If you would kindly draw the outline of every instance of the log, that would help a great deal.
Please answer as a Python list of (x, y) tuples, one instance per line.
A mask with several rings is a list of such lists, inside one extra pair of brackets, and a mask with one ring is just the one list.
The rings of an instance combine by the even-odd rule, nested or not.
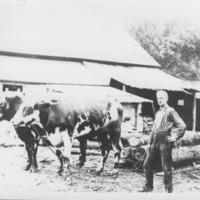
[(178, 145), (179, 146), (189, 146), (200, 145), (200, 132), (186, 131), (185, 135), (179, 140)]
[(173, 165), (175, 168), (180, 166), (183, 165), (192, 164), (194, 162), (198, 161), (200, 158), (200, 145), (196, 145), (194, 146), (187, 146), (173, 149), (172, 154)]
[[(175, 168), (179, 168), (181, 166), (192, 165), (194, 161), (195, 162), (198, 162), (200, 159), (200, 145), (196, 145), (194, 146), (188, 146), (176, 148), (173, 149), (172, 152), (173, 167)], [(148, 152), (147, 145), (146, 146), (136, 147), (128, 147), (123, 149), (121, 153), (121, 157), (122, 161), (120, 163), (123, 165), (121, 166), (126, 166), (126, 164), (130, 165), (130, 162), (134, 168), (135, 167), (139, 169), (140, 169), (144, 168), (142, 166)], [(158, 163), (157, 167), (156, 165), (156, 171), (160, 171), (161, 169), (161, 163)]]
[(132, 132), (122, 132), (121, 136), (121, 140), (123, 145), (123, 147), (138, 147), (142, 145), (146, 145), (148, 142), (149, 136), (147, 135), (145, 135), (136, 131)]
[[(122, 132), (121, 139), (124, 147), (138, 147), (143, 145), (147, 145), (148, 143), (149, 137), (150, 136), (142, 133), (139, 133), (135, 131), (131, 132)], [(178, 147), (189, 146), (200, 145), (200, 132), (186, 131), (185, 135), (175, 144), (177, 148)]]

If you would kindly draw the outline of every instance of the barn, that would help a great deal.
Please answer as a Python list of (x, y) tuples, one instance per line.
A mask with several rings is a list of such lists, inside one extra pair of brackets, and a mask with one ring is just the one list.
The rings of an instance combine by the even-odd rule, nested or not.
[(2, 29), (0, 33), (0, 86), (1, 91), (18, 91), (33, 95), (36, 92), (46, 90), (46, 86), (72, 87), (79, 91), (90, 91), (90, 95), (95, 95), (95, 92), (99, 93), (103, 90), (105, 95), (109, 95), (118, 96), (126, 109), (127, 118), (131, 118), (135, 127), (138, 128), (140, 114), (153, 116), (154, 112), (151, 102), (155, 100), (155, 92), (159, 89), (164, 89), (170, 92), (170, 104), (176, 108), (185, 121), (189, 129), (194, 129), (194, 95), (196, 90), (193, 86), (165, 73), (160, 70), (161, 66), (132, 38), (125, 29), (112, 21), (97, 18), (77, 17), (70, 17), (64, 18), (58, 15), (56, 17), (47, 15), (42, 12), (37, 12), (37, 17), (41, 20), (36, 19), (32, 8), (30, 13), (27, 7), (20, 7), (15, 10), (16, 15), (11, 15), (8, 19), (5, 13), (1, 13), (2, 19), (7, 19), (0, 21)]

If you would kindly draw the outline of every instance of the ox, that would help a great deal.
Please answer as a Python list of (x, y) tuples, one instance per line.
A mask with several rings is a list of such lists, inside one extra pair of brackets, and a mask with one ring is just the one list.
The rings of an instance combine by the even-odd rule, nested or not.
[[(36, 172), (38, 167), (36, 158), (38, 143), (39, 145), (39, 137), (38, 133), (37, 135), (32, 131), (30, 127), (26, 126), (15, 126), (15, 129), (18, 136), (25, 144), (25, 146), (28, 156), (27, 164), (25, 168), (25, 170), (29, 171), (28, 170)], [(15, 97), (6, 97), (5, 99), (1, 98), (0, 107), (0, 121), (5, 120), (10, 121), (19, 109), (20, 106), (23, 102), (22, 98), (17, 96), (13, 96)]]
[(83, 97), (75, 98), (71, 96), (67, 96), (63, 95), (56, 103), (52, 104), (48, 102), (36, 102), (29, 104), (18, 97), (7, 98), (3, 105), (2, 113), (9, 120), (11, 120), (15, 127), (18, 135), (20, 139), (25, 142), (26, 149), (28, 153), (28, 164), (25, 169), (28, 170), (31, 168), (36, 169), (38, 168), (36, 156), (39, 140), (40, 137), (45, 135), (55, 134), (59, 129), (60, 138), (61, 143), (56, 145), (64, 145), (64, 151), (57, 150), (56, 153), (60, 161), (60, 166), (59, 173), (62, 173), (64, 168), (62, 164), (67, 163), (67, 167), (69, 164), (71, 149), (73, 139), (77, 139), (80, 143), (80, 167), (82, 167), (86, 160), (86, 155), (87, 139), (97, 138), (100, 144), (102, 155), (101, 161), (96, 170), (99, 175), (103, 169), (110, 150), (113, 149), (115, 158), (114, 173), (118, 174), (118, 165), (121, 149), (120, 137), (121, 133), (121, 126), (123, 111), (122, 105), (114, 100), (103, 98), (85, 98)]

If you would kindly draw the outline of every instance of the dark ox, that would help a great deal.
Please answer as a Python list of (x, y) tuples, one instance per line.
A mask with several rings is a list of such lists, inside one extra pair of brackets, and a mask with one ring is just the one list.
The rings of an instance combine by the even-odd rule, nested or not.
[[(20, 139), (25, 142), (26, 149), (28, 153), (28, 164), (26, 167), (27, 170), (31, 168), (36, 169), (38, 168), (36, 156), (39, 138), (47, 133), (50, 137), (50, 134), (55, 134), (59, 131), (60, 141), (58, 145), (62, 144), (65, 147), (63, 152), (57, 150), (56, 152), (61, 164), (59, 172), (63, 172), (63, 164), (65, 163), (69, 164), (72, 142), (75, 138), (79, 140), (80, 144), (80, 167), (82, 167), (86, 160), (86, 155), (87, 139), (97, 138), (100, 144), (102, 155), (100, 164), (96, 170), (98, 174), (102, 172), (110, 150), (113, 149), (115, 158), (114, 173), (118, 173), (118, 165), (121, 149), (120, 140), (121, 130), (121, 126), (123, 111), (122, 106), (114, 100), (103, 98), (93, 99), (95, 98), (75, 98), (63, 96), (59, 101), (53, 104), (46, 102), (38, 103), (38, 102), (31, 105), (24, 102), (18, 97), (7, 99), (4, 103), (4, 114), (10, 113), (14, 116), (11, 120), (15, 127)], [(6, 119), (10, 120), (11, 116)]]
[[(38, 167), (36, 158), (38, 143), (39, 145), (39, 136), (34, 133), (33, 132), (30, 127), (26, 126), (17, 126), (19, 127), (15, 127), (16, 132), (19, 138), (25, 143), (25, 147), (28, 155), (28, 160), (25, 169), (26, 170), (36, 171)], [(16, 97), (11, 97), (7, 98), (7, 96), (5, 99), (1, 98), (0, 107), (0, 121), (5, 120), (10, 121), (19, 109), (20, 106), (23, 102), (22, 98), (15, 96)]]

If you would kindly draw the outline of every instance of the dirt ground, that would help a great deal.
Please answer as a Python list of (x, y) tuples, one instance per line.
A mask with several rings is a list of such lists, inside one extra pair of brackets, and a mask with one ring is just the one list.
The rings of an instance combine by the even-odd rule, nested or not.
[[(0, 147), (0, 156), (1, 160), (0, 167), (0, 189), (1, 191), (0, 196), (6, 197), (7, 195), (12, 194), (17, 196), (24, 195), (29, 195), (30, 197), (35, 194), (40, 194), (45, 193), (50, 194), (64, 192), (77, 193), (81, 192), (104, 193), (137, 193), (140, 188), (142, 188), (144, 181), (144, 177), (142, 173), (132, 171), (131, 169), (120, 169), (118, 178), (113, 178), (109, 172), (109, 171), (113, 166), (113, 159), (111, 155), (109, 156), (108, 161), (103, 172), (100, 176), (96, 176), (95, 171), (96, 165), (100, 159), (100, 156), (87, 156), (87, 165), (81, 169), (76, 167), (75, 163), (78, 159), (78, 155), (72, 155), (72, 159), (73, 161), (71, 169), (71, 176), (67, 174), (64, 177), (60, 176), (56, 173), (59, 165), (55, 155), (46, 147), (40, 147), (38, 154), (39, 167), (40, 171), (36, 173), (32, 173), (22, 170), (26, 163), (26, 155), (24, 147), (15, 146), (13, 147)], [(191, 193), (200, 191), (200, 186), (199, 182), (200, 176), (200, 169), (197, 168), (181, 172), (174, 172), (174, 192), (179, 193)], [(160, 193), (164, 192), (163, 190), (162, 177), (158, 176), (155, 176), (155, 186), (154, 193)]]

